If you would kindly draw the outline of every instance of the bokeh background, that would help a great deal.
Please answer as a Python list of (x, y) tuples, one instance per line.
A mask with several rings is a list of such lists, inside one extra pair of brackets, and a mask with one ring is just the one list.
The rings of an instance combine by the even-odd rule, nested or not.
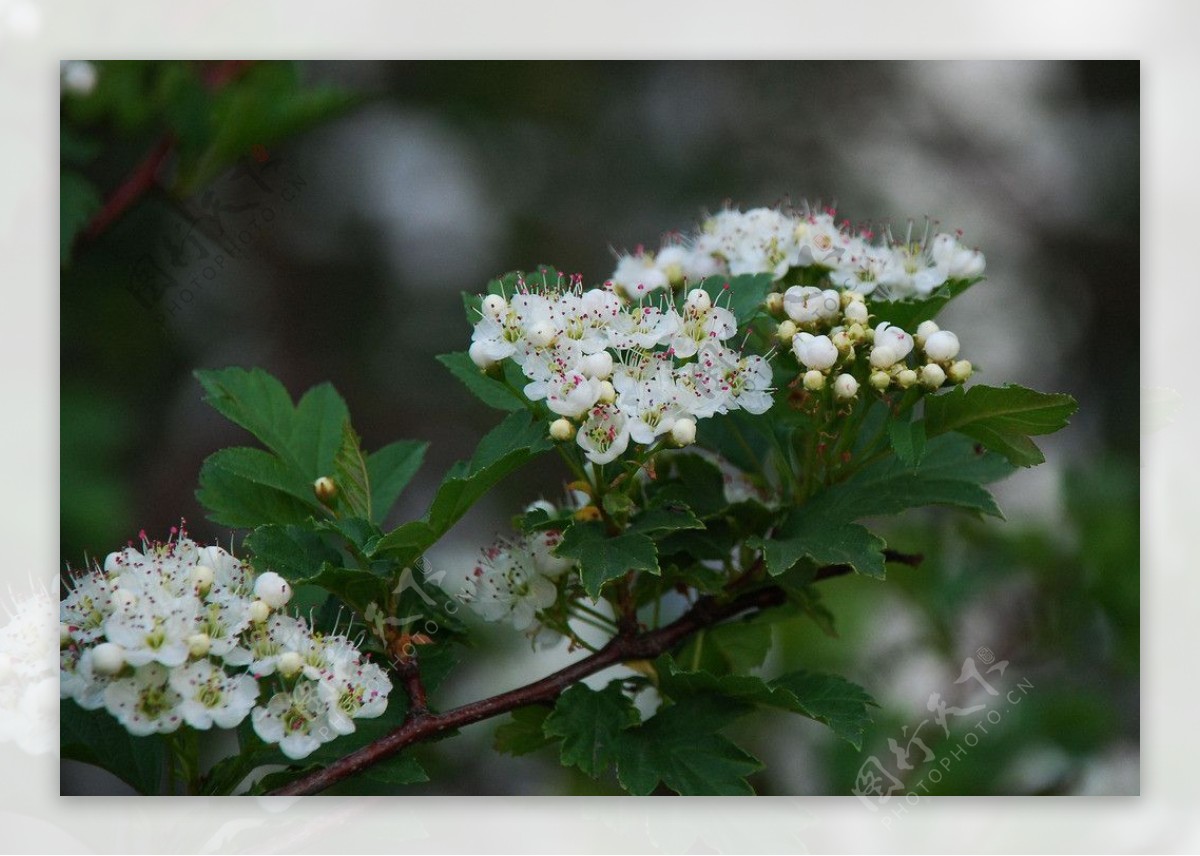
[[(1139, 242), (1139, 70), (1136, 62), (868, 63), (133, 63), (99, 62), (62, 67), (61, 556), (74, 566), (119, 546), (143, 528), (153, 537), (185, 518), (194, 537), (227, 541), (231, 533), (206, 521), (192, 493), (203, 457), (243, 436), (205, 407), (190, 372), (199, 367), (258, 365), (281, 377), (294, 393), (328, 379), (343, 393), (369, 449), (403, 436), (433, 440), (424, 469), (396, 511), (395, 523), (421, 514), (442, 473), (496, 420), (432, 359), (468, 341), (459, 295), (503, 271), (548, 263), (598, 282), (612, 271), (614, 250), (654, 244), (728, 202), (744, 206), (820, 197), (854, 220), (938, 220), (987, 253), (989, 279), (945, 313), (986, 380), (1073, 393), (1082, 405), (1070, 429), (1046, 441), (1047, 464), (1015, 475), (996, 491), (1010, 520), (985, 524), (938, 512), (911, 513), (886, 528), (890, 543), (927, 555), (926, 565), (881, 584), (855, 577), (829, 581), (825, 600), (838, 618), (836, 640), (805, 623), (777, 624), (768, 673), (794, 667), (837, 671), (868, 688), (883, 705), (860, 753), (795, 717), (750, 717), (736, 739), (768, 763), (753, 784), (766, 794), (847, 794), (870, 757), (890, 762), (889, 739), (905, 744), (924, 719), (931, 693), (954, 699), (962, 662), (986, 647), (1031, 689), (935, 783), (915, 770), (905, 784), (955, 794), (1130, 794), (1139, 790), (1138, 438), (1174, 406), (1169, 392), (1138, 388)], [(420, 751), (433, 782), (411, 790), (429, 793), (614, 793), (614, 784), (577, 778), (546, 756), (502, 757), (489, 751), (493, 721)], [(564, 475), (548, 464), (519, 473), (474, 510), (429, 558), (453, 580), (521, 503), (561, 494)], [(525, 682), (565, 662), (567, 653), (534, 654), (518, 635), (491, 630), (434, 701), (447, 706)], [(120, 782), (69, 762), (63, 768), (63, 793), (121, 793)], [(148, 178), (133, 204), (110, 220), (100, 208), (133, 174)], [(939, 756), (962, 740), (929, 723), (920, 733)]]

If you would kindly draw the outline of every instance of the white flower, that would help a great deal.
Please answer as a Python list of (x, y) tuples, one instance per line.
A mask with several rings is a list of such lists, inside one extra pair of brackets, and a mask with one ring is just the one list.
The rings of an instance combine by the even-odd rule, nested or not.
[(220, 728), (234, 728), (244, 720), (256, 703), (259, 692), (258, 683), (247, 674), (229, 675), (206, 658), (172, 671), (169, 680), (170, 687), (183, 698), (177, 709), (186, 723), (195, 729), (206, 730), (215, 725)]
[(932, 360), (936, 362), (945, 362), (956, 357), (960, 349), (960, 344), (956, 335), (952, 332), (945, 330), (940, 330), (933, 333), (926, 338), (924, 345), (925, 354)]
[(766, 360), (757, 355), (743, 356), (737, 351), (711, 345), (704, 347), (699, 356), (699, 362), (706, 371), (717, 378), (720, 390), (726, 397), (724, 404), (725, 409), (743, 409), (752, 414), (764, 413), (772, 405), (771, 390), (772, 372)]
[(588, 459), (594, 464), (600, 465), (611, 462), (625, 452), (631, 435), (627, 416), (618, 408), (611, 405), (600, 405), (591, 410), (588, 417), (580, 427), (576, 434), (576, 442), (584, 451)]
[(485, 550), (470, 578), (470, 587), (464, 591), (464, 597), (486, 621), (509, 620), (517, 630), (524, 630), (533, 624), (537, 612), (552, 605), (558, 596), (555, 584), (538, 571), (534, 557), (523, 545), (503, 542)]
[(830, 274), (831, 281), (841, 288), (855, 291), (863, 295), (869, 295), (875, 291), (890, 259), (890, 253), (887, 248), (869, 244), (861, 238), (851, 238), (837, 266)]
[(526, 394), (532, 401), (544, 397), (550, 410), (558, 415), (571, 418), (579, 418), (596, 403), (600, 396), (602, 382), (593, 378), (589, 378), (580, 371), (570, 371), (554, 377), (547, 382), (533, 381), (525, 387)]
[(634, 255), (625, 255), (620, 257), (611, 281), (629, 297), (636, 300), (655, 291), (669, 287), (670, 281), (666, 272), (657, 265), (653, 253), (641, 253)]
[(554, 551), (562, 541), (562, 532), (553, 528), (532, 533), (528, 536), (527, 545), (537, 571), (544, 576), (550, 579), (556, 579), (575, 566), (574, 560), (556, 555)]
[(835, 267), (846, 252), (850, 239), (838, 229), (833, 214), (829, 212), (822, 212), (800, 220), (792, 230), (797, 244), (797, 262), (799, 266), (807, 267), (815, 265), (831, 268)]
[(969, 249), (963, 246), (953, 234), (940, 233), (933, 238), (930, 251), (933, 262), (945, 270), (950, 279), (972, 279), (983, 274), (985, 267), (985, 258), (979, 251)]
[(735, 316), (727, 309), (710, 305), (706, 307), (687, 308), (679, 321), (677, 331), (669, 343), (670, 352), (675, 356), (685, 358), (695, 355), (701, 346), (710, 342), (722, 342), (734, 335), (737, 329)]
[(329, 707), (319, 690), (316, 682), (301, 679), (291, 691), (276, 693), (264, 707), (256, 707), (251, 714), (254, 731), (264, 742), (278, 745), (285, 756), (293, 760), (301, 760), (338, 735), (328, 719)]
[(799, 332), (792, 341), (792, 348), (798, 360), (808, 368), (822, 371), (830, 369), (837, 361), (839, 354), (838, 349), (827, 335), (815, 336), (806, 332)]
[(947, 268), (932, 262), (921, 246), (906, 245), (893, 248), (883, 267), (878, 280), (880, 285), (887, 286), (893, 297), (926, 296), (945, 282), (948, 277)]
[[(174, 597), (163, 587), (153, 582), (143, 582), (143, 586), (130, 606), (118, 610), (105, 621), (104, 632), (106, 638), (124, 649), (126, 662), (137, 667), (154, 661), (169, 667), (179, 666), (187, 661), (189, 654), (188, 638), (198, 631), (200, 603), (194, 595)], [(127, 581), (123, 577), (119, 588), (123, 589)]]
[(327, 716), (331, 727), (339, 734), (349, 734), (355, 731), (354, 719), (376, 718), (386, 710), (388, 696), (393, 687), (383, 670), (374, 663), (356, 660), (345, 664), (340, 663), (333, 669), (325, 674), (318, 683), (318, 691), (327, 704)]
[(650, 350), (671, 340), (677, 334), (680, 324), (679, 316), (672, 310), (666, 313), (654, 306), (636, 306), (620, 314), (613, 322), (610, 329), (610, 342), (613, 347), (620, 349), (637, 349)]
[(630, 439), (637, 443), (648, 445), (653, 443), (658, 437), (671, 431), (680, 409), (678, 403), (675, 385), (671, 379), (660, 374), (623, 393), (621, 408), (628, 418), (628, 427)]
[(821, 290), (815, 287), (792, 286), (784, 292), (783, 301), (784, 311), (795, 324), (809, 324), (821, 321), (834, 321), (838, 316), (841, 309), (840, 294), (832, 289)]
[(137, 668), (132, 676), (114, 680), (105, 688), (104, 701), (106, 709), (134, 736), (143, 736), (155, 733), (168, 733), (177, 730), (183, 722), (179, 707), (183, 700), (182, 696), (169, 685), (170, 670), (158, 662), (151, 662)]
[(70, 626), (72, 637), (82, 643), (90, 643), (103, 636), (103, 624), (114, 608), (111, 579), (103, 572), (96, 568), (82, 576), (70, 579), (68, 583), (69, 593), (60, 603), (60, 622)]
[(884, 321), (875, 328), (874, 348), (889, 347), (895, 354), (894, 362), (905, 359), (913, 349), (914, 345), (913, 337), (900, 328)]

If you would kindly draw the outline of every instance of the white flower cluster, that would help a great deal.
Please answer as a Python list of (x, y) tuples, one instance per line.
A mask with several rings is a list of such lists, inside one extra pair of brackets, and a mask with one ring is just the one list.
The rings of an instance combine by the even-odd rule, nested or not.
[(571, 560), (555, 555), (553, 551), (561, 541), (562, 533), (556, 529), (547, 529), (509, 540), (500, 540), (483, 549), (459, 597), (488, 622), (508, 621), (516, 630), (525, 632), (543, 647), (558, 640), (558, 634), (546, 630), (537, 619), (538, 613), (554, 604), (558, 596), (558, 581), (576, 565)]
[[(293, 759), (304, 758), (323, 743), (355, 730), (354, 719), (376, 717), (385, 710), (391, 684), (382, 668), (368, 661), (348, 637), (313, 633), (304, 620), (280, 612), (292, 596), (289, 583), (273, 572), (258, 574), (220, 547), (198, 545), (182, 532), (165, 543), (151, 543), (143, 535), (141, 552), (131, 546), (109, 555), (103, 565), (71, 580), (69, 593), (60, 603), (60, 694), (87, 709), (104, 708), (134, 735), (173, 732), (184, 724), (199, 730), (235, 727), (250, 715), (257, 735)], [(265, 688), (269, 696), (265, 706), (257, 703)]]
[(656, 252), (641, 251), (621, 257), (611, 280), (626, 295), (634, 298), (717, 274), (731, 275), (770, 273), (778, 281), (797, 269), (813, 269), (825, 274), (831, 286), (874, 295), (878, 300), (925, 296), (949, 280), (972, 279), (982, 275), (986, 263), (981, 253), (963, 246), (956, 235), (942, 232), (914, 243), (910, 232), (903, 241), (894, 239), (887, 229), (878, 234), (864, 228), (854, 229), (846, 219), (839, 222), (833, 209), (792, 211), (772, 208), (757, 208), (745, 212), (727, 208), (705, 221), (696, 233), (680, 238), (672, 238)]
[[(855, 374), (859, 348), (870, 344), (865, 369), (859, 372), (875, 390), (884, 391), (894, 384), (905, 390), (918, 384), (930, 390), (937, 390), (948, 380), (958, 384), (969, 378), (973, 370), (970, 361), (957, 360), (960, 344), (956, 334), (939, 328), (932, 320), (921, 323), (913, 335), (886, 321), (870, 329), (870, 314), (862, 293), (793, 285), (781, 295), (773, 295), (775, 307), (788, 317), (778, 327), (777, 335), (782, 342), (790, 344), (793, 355), (804, 368), (803, 386), (812, 392), (824, 389), (828, 377), (833, 377), (833, 391), (836, 398), (846, 400), (856, 397), (860, 384)], [(909, 364), (910, 355), (914, 357), (914, 365)]]
[(543, 401), (558, 418), (551, 426), (551, 437), (562, 442), (574, 437), (591, 462), (602, 465), (624, 454), (630, 442), (648, 445), (669, 437), (675, 445), (687, 445), (695, 441), (696, 420), (738, 409), (760, 414), (771, 406), (771, 369), (761, 356), (747, 356), (725, 344), (738, 331), (735, 316), (701, 289), (691, 290), (679, 309), (670, 300), (629, 302), (609, 288), (583, 289), (576, 278), (568, 286), (561, 281), (535, 291), (521, 283), (510, 298), (495, 294), (484, 297), (469, 352), (474, 363), (485, 371), (508, 359), (515, 362), (528, 382), (522, 391), (530, 401)]

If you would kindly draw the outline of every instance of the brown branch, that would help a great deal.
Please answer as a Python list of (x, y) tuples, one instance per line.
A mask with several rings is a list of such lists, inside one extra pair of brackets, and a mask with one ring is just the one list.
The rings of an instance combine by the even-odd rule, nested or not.
[[(551, 702), (570, 686), (603, 669), (631, 660), (649, 660), (669, 651), (698, 631), (750, 610), (764, 610), (784, 603), (787, 594), (779, 586), (768, 586), (725, 599), (708, 596), (700, 598), (690, 610), (677, 620), (658, 629), (632, 635), (619, 635), (595, 653), (531, 684), (438, 714), (412, 715), (394, 731), (343, 757), (326, 767), (304, 776), (274, 791), (271, 795), (309, 795), (318, 793), (394, 755), (406, 747), (458, 728), (491, 718), (527, 705)], [(851, 573), (852, 569), (844, 564), (820, 568), (815, 579), (822, 580)], [(888, 560), (913, 565), (919, 563), (920, 557), (887, 551)], [(413, 685), (406, 680), (406, 689), (413, 698)], [(419, 698), (424, 702), (424, 692), (421, 688)]]

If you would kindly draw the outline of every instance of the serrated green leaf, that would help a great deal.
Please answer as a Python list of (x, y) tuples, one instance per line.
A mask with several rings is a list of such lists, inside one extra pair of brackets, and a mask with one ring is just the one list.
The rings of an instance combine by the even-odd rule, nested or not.
[(285, 526), (271, 524), (258, 527), (245, 538), (244, 547), (250, 551), (253, 557), (252, 563), (258, 572), (272, 571), (295, 583), (313, 577), (326, 565), (339, 563), (340, 559), (337, 552), (333, 550), (310, 528), (295, 525)]
[(384, 536), (376, 546), (375, 555), (397, 559), (402, 564), (410, 564), (449, 529), (480, 498), (498, 482), (537, 455), (551, 448), (551, 444), (542, 425), (525, 412), (517, 412), (510, 415), (482, 439), (471, 460), (458, 462), (445, 477), (424, 519), (406, 524)]
[(338, 490), (335, 500), (338, 507), (348, 510), (350, 515), (368, 520), (372, 518), (371, 493), (366, 458), (362, 450), (360, 439), (347, 419), (343, 424), (340, 445), (333, 461), (333, 477)]
[(309, 483), (320, 476), (329, 474), (346, 440), (345, 433), (350, 421), (348, 409), (344, 401), (331, 384), (323, 383), (308, 390), (301, 398), (296, 407), (288, 446), (305, 474), (310, 474)]
[(752, 795), (753, 791), (745, 778), (763, 767), (759, 761), (716, 732), (749, 709), (746, 705), (725, 698), (699, 696), (686, 703), (663, 707), (651, 718), (640, 725), (620, 732), (616, 744), (618, 780), (629, 792), (639, 795), (651, 794), (660, 783), (682, 795)]
[(592, 599), (597, 599), (605, 583), (623, 576), (629, 571), (644, 571), (655, 574), (659, 572), (656, 549), (653, 541), (644, 534), (630, 533), (609, 537), (602, 523), (596, 522), (577, 522), (565, 530), (562, 540), (555, 551), (557, 555), (573, 559), (579, 563), (579, 574), (585, 590)]
[(1004, 455), (1013, 465), (1027, 467), (1042, 463), (1045, 457), (1029, 437), (1056, 432), (1066, 426), (1079, 404), (1070, 395), (1042, 393), (1016, 385), (997, 387), (977, 385), (967, 390), (960, 386), (948, 393), (927, 397), (925, 404), (925, 418), (928, 435), (932, 436), (953, 431), (967, 435), (990, 449)]
[(715, 276), (704, 279), (699, 286), (709, 294), (714, 304), (729, 309), (735, 316), (739, 327), (743, 327), (760, 311), (764, 310), (766, 297), (773, 287), (773, 278), (771, 274), (762, 273), (733, 276)]
[(820, 565), (847, 565), (859, 573), (880, 579), (885, 576), (884, 540), (874, 535), (861, 525), (830, 516), (809, 504), (792, 512), (780, 527), (775, 536), (766, 540), (756, 538), (747, 543), (761, 547), (770, 575), (783, 574), (805, 557)]
[(640, 716), (632, 701), (622, 692), (621, 681), (614, 681), (603, 690), (595, 691), (583, 684), (576, 684), (560, 695), (552, 712), (545, 718), (543, 731), (547, 736), (561, 738), (560, 759), (564, 766), (575, 766), (594, 778), (615, 763), (618, 757), (617, 746), (621, 731), (640, 723)]
[(201, 370), (194, 373), (206, 392), (205, 401), (231, 421), (249, 431), (269, 449), (299, 470), (299, 462), (291, 453), (291, 440), (294, 428), (295, 408), (286, 389), (275, 377), (260, 369), (244, 369), (233, 367), (220, 370)]
[(218, 453), (206, 460), (201, 469), (196, 497), (209, 512), (209, 518), (217, 523), (236, 528), (253, 528), (265, 523), (288, 524), (299, 524), (309, 520), (314, 510), (311, 505), (298, 499), (293, 493), (272, 488), (225, 466), (229, 459), (221, 460)]
[(373, 522), (380, 523), (384, 521), (399, 497), (420, 468), (429, 444), (421, 441), (401, 440), (387, 445), (367, 456), (367, 467), (371, 488), (371, 503)]
[(140, 793), (150, 795), (161, 793), (165, 776), (167, 749), (162, 736), (134, 737), (105, 710), (85, 710), (69, 699), (60, 702), (60, 744), (62, 757), (101, 767), (124, 781)]
[(705, 524), (699, 520), (688, 506), (680, 503), (653, 504), (634, 517), (627, 531), (642, 534), (675, 532), (680, 530), (705, 529)]
[(522, 410), (527, 407), (527, 402), (512, 389), (496, 378), (482, 371), (471, 359), (466, 351), (440, 355), (435, 358), (441, 363), (481, 401), (491, 407), (509, 412)]
[(688, 506), (699, 518), (706, 519), (723, 511), (728, 505), (725, 498), (724, 478), (718, 466), (698, 455), (692, 454), (679, 454), (671, 457), (659, 471), (658, 478), (651, 492), (652, 502), (657, 505), (680, 504)]
[(387, 602), (390, 587), (386, 578), (365, 570), (326, 565), (315, 573), (296, 581), (295, 585), (312, 585), (317, 586), (331, 593), (360, 612), (364, 611), (369, 604), (383, 604)]
[(554, 708), (544, 705), (531, 705), (514, 710), (507, 721), (498, 726), (494, 735), (494, 749), (499, 752), (515, 756), (525, 755), (549, 745), (555, 741), (543, 732), (543, 724)]
[(915, 466), (920, 463), (924, 453), (926, 440), (924, 423), (921, 419), (909, 422), (901, 421), (894, 421), (889, 424), (889, 434), (892, 447), (898, 459), (907, 466)]
[(205, 466), (220, 469), (238, 477), (281, 492), (286, 493), (314, 511), (318, 511), (320, 507), (315, 498), (311, 483), (301, 477), (278, 457), (262, 449), (246, 447), (232, 447), (217, 451), (205, 461)]
[(374, 781), (390, 785), (405, 785), (425, 782), (429, 781), (429, 776), (420, 764), (412, 756), (402, 753), (370, 766), (363, 771), (363, 776)]
[(713, 627), (693, 637), (679, 654), (679, 661), (694, 664), (698, 668), (719, 675), (734, 673), (745, 673), (761, 665), (769, 652), (773, 641), (772, 622), (756, 618), (756, 620), (733, 621)]

